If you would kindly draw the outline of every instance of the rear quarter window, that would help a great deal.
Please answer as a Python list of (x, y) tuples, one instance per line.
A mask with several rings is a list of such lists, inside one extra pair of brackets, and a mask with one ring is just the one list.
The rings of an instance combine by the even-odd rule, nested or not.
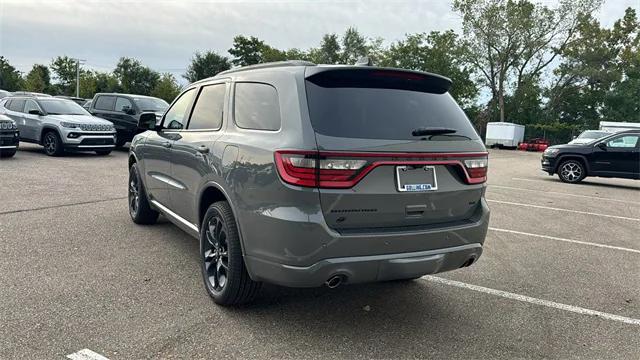
[(115, 105), (116, 97), (112, 96), (101, 96), (96, 99), (94, 107), (96, 110), (113, 111)]
[(281, 125), (281, 121), (278, 95), (276, 89), (271, 85), (260, 83), (245, 83), (241, 82), (235, 84), (234, 111), (234, 118), (237, 126), (241, 128), (259, 130), (276, 131), (280, 129)]
[(19, 112), (23, 112), (26, 101), (22, 99), (13, 99), (10, 103), (8, 109), (12, 111)]

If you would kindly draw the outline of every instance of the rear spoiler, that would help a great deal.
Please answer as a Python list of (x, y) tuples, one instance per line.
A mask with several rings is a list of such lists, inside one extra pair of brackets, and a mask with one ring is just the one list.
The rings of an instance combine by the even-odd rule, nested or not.
[(452, 82), (449, 78), (440, 75), (424, 72), (407, 70), (395, 68), (369, 67), (359, 66), (317, 66), (313, 67), (307, 67), (305, 71), (305, 79), (321, 87), (346, 87), (369, 88), (382, 88), (406, 90), (425, 92), (440, 94), (446, 93), (451, 88)]

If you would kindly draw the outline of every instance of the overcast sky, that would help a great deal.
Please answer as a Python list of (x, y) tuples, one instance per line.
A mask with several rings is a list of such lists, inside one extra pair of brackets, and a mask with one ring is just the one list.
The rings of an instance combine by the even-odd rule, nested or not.
[[(405, 33), (428, 32), (433, 30), (460, 29), (461, 23), (459, 16), (451, 11), (451, 0), (361, 1), (238, 1), (136, 0), (132, 1), (108, 0), (97, 1), (83, 0), (0, 0), (0, 53), (21, 71), (28, 71), (34, 63), (49, 64), (53, 56), (64, 55), (86, 59), (86, 67), (110, 72), (120, 57), (125, 56), (136, 58), (157, 71), (174, 73), (178, 76), (183, 73), (194, 51), (211, 49), (228, 56), (226, 52), (231, 46), (233, 36), (240, 34), (256, 36), (273, 46), (284, 49), (294, 47), (304, 49), (317, 45), (324, 33), (342, 33), (348, 26), (354, 26), (367, 37), (382, 37), (388, 42), (403, 38)], [(603, 24), (609, 26), (624, 14), (624, 9), (630, 6), (640, 10), (640, 0), (607, 0), (597, 15)], [(544, 4), (553, 5), (556, 0), (543, 0)]]

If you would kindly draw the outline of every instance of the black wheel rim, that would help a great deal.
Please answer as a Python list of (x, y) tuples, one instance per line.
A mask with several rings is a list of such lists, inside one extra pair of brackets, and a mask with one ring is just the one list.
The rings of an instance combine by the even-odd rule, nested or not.
[(139, 182), (138, 178), (135, 173), (130, 176), (128, 198), (129, 196), (129, 209), (132, 216), (136, 216), (139, 208), (140, 198), (140, 189)]
[(48, 133), (45, 137), (43, 146), (44, 144), (45, 151), (49, 154), (55, 153), (57, 144), (56, 141), (54, 134)]
[(216, 214), (209, 219), (205, 228), (205, 240), (203, 246), (204, 268), (205, 278), (210, 288), (216, 292), (222, 292), (228, 281), (228, 248), (226, 228), (224, 222), (220, 216)]

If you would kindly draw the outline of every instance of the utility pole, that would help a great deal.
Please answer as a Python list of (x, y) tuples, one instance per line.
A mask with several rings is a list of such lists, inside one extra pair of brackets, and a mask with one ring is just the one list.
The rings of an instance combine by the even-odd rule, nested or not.
[(79, 92), (80, 88), (79, 84), (80, 66), (81, 62), (83, 63), (87, 60), (76, 58), (76, 97), (79, 97)]

